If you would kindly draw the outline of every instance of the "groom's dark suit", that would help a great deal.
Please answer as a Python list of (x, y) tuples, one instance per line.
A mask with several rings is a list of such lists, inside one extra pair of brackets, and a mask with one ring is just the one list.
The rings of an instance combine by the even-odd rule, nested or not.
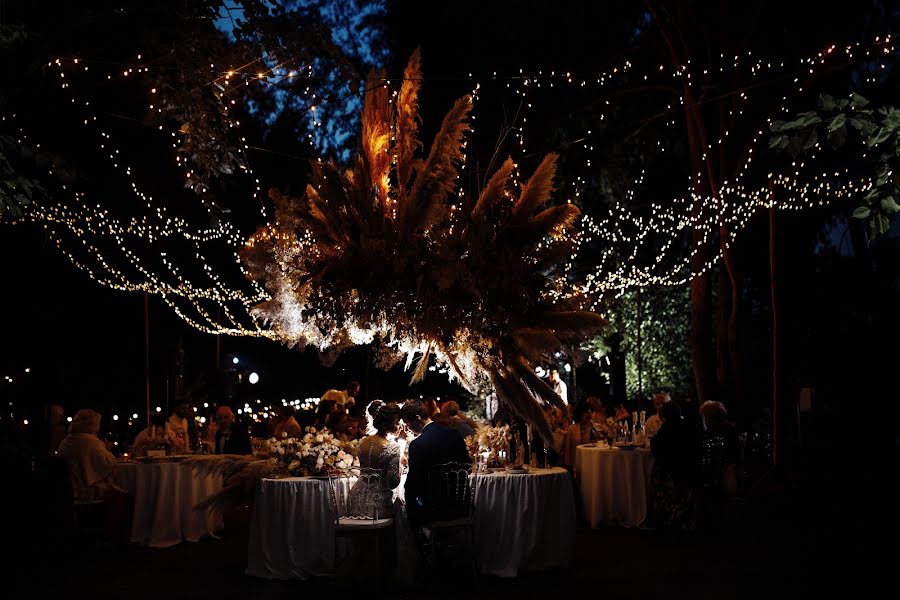
[(430, 468), (443, 463), (451, 462), (470, 463), (471, 461), (465, 442), (459, 432), (454, 429), (435, 423), (428, 423), (417, 438), (410, 443), (409, 448), (408, 471), (404, 491), (408, 517), (412, 523), (419, 524), (428, 520), (428, 473)]

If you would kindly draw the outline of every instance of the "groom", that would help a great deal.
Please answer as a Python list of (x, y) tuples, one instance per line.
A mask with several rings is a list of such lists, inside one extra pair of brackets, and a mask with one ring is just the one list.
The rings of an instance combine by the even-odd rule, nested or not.
[(401, 417), (411, 431), (418, 436), (409, 445), (408, 471), (404, 490), (409, 520), (415, 527), (428, 520), (428, 473), (430, 468), (443, 463), (451, 462), (470, 463), (471, 461), (464, 439), (456, 430), (431, 421), (427, 408), (421, 400), (410, 400), (405, 402), (401, 410)]

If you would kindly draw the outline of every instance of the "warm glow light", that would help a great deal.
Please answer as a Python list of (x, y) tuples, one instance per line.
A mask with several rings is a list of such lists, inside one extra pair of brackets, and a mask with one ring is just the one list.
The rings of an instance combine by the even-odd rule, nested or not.
[(248, 380), (250, 384), (254, 384), (258, 383), (259, 379), (259, 375), (255, 372), (253, 372), (249, 375)]

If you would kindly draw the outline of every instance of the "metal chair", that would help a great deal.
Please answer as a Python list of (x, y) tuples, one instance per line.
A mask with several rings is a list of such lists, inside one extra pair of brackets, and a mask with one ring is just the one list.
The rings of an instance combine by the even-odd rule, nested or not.
[(427, 474), (427, 488), (425, 522), (420, 528), (421, 543), (428, 567), (434, 572), (441, 556), (466, 556), (472, 572), (473, 580), (477, 580), (473, 541), (474, 513), (474, 500), (477, 487), (477, 472), (473, 473), (471, 463), (448, 462), (431, 467)]
[(381, 564), (381, 538), (385, 532), (392, 533), (394, 524), (393, 514), (382, 514), (377, 492), (381, 485), (383, 474), (380, 469), (364, 468), (355, 468), (347, 470), (328, 472), (330, 492), (334, 514), (335, 537), (356, 541), (374, 538), (375, 570), (376, 589), (380, 586)]
[(721, 478), (727, 464), (727, 458), (726, 439), (720, 435), (715, 435), (704, 438), (701, 445), (701, 466), (702, 482), (705, 487), (717, 487), (721, 482)]

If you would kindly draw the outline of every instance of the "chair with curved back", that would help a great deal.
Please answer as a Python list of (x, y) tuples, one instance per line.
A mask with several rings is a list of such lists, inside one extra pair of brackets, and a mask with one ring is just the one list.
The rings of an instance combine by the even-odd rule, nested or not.
[(426, 561), (430, 569), (435, 569), (441, 556), (461, 556), (467, 557), (473, 578), (477, 579), (473, 540), (473, 518), (475, 494), (477, 487), (477, 473), (472, 473), (472, 465), (468, 463), (448, 462), (431, 467), (427, 474), (427, 489), (425, 522), (420, 526), (421, 539)]
[[(374, 492), (381, 484), (383, 473), (378, 469), (356, 467), (346, 470), (329, 472), (328, 478), (334, 518), (335, 537), (359, 541), (374, 538), (374, 560), (376, 589), (380, 584), (381, 566), (381, 536), (387, 532), (392, 532), (394, 524), (393, 514), (380, 514), (379, 503)], [(352, 498), (350, 491), (357, 488), (357, 493)]]

